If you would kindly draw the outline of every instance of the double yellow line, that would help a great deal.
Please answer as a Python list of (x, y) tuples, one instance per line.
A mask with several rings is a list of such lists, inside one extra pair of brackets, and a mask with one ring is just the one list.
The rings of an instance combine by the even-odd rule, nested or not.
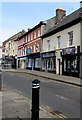
[(53, 112), (53, 109), (52, 109), (48, 106), (43, 107), (48, 110), (49, 110), (50, 114), (56, 115), (63, 120), (66, 119), (68, 118), (64, 115), (60, 113), (57, 114), (54, 110)]

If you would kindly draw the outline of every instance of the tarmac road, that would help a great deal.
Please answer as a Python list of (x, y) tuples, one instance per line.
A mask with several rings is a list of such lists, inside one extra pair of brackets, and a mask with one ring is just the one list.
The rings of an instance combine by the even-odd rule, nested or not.
[[(64, 115), (65, 117), (70, 118), (80, 118), (80, 107), (82, 103), (80, 101), (80, 89), (81, 88), (77, 87), (63, 83), (58, 83), (60, 82), (53, 81), (46, 79), (44, 79), (40, 77), (38, 77), (39, 80), (41, 81), (40, 86), (40, 104), (45, 106), (49, 106), (46, 108), (50, 109), (51, 108), (54, 110), (52, 111), (58, 112)], [(15, 74), (3, 72), (3, 84), (10, 86), (12, 88), (16, 89), (20, 91), (27, 97), (31, 99), (32, 81), (35, 77), (36, 79), (37, 77), (31, 75), (27, 75), (23, 73), (19, 74), (20, 73)]]

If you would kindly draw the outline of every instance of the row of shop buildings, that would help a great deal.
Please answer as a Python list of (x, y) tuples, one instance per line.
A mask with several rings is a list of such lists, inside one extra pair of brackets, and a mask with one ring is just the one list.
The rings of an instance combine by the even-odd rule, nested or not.
[[(55, 74), (65, 75), (79, 77), (81, 76), (81, 64), (82, 66), (81, 57), (81, 45), (82, 35), (81, 37), (82, 31), (82, 17), (81, 19), (82, 13), (82, 8), (80, 8), (72, 13), (70, 15), (66, 16), (66, 11), (62, 8), (58, 8), (56, 11), (56, 16), (45, 21), (42, 21), (31, 29), (29, 28), (27, 32), (23, 31), (20, 33), (23, 33), (19, 36), (14, 35), (15, 38), (11, 40), (11, 38), (3, 43), (3, 50), (4, 54), (3, 56), (5, 59), (5, 56), (11, 57), (12, 56), (14, 57), (11, 61), (14, 59), (14, 63), (15, 67), (13, 68), (20, 68), (24, 69), (37, 70), (54, 73)], [(12, 52), (15, 53), (13, 56)], [(13, 45), (12, 43), (13, 41)], [(9, 48), (10, 46), (10, 50)], [(13, 50), (12, 48), (13, 46)]]

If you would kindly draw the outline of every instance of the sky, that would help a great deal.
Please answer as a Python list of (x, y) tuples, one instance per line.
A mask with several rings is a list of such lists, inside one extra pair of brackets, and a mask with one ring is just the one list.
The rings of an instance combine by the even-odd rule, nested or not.
[(33, 1), (30, 0), (30, 2), (28, 1), (23, 0), (23, 1), (21, 0), (16, 2), (15, 0), (12, 0), (12, 2), (7, 0), (2, 0), (0, 3), (0, 29), (1, 27), (0, 31), (1, 35), (0, 33), (0, 47), (2, 44), (2, 42), (13, 36), (15, 34), (23, 30), (23, 28), (26, 32), (28, 28), (31, 28), (38, 24), (41, 20), (42, 21), (46, 20), (55, 16), (56, 14), (55, 10), (60, 7), (62, 7), (66, 10), (66, 14), (68, 15), (75, 11), (76, 10), (80, 7), (80, 3), (79, 0), (75, 1), (75, 0), (70, 2), (60, 1), (58, 3), (58, 0), (54, 2), (52, 1), (54, 0), (51, 0), (51, 2), (47, 0), (40, 1), (38, 2), (33, 0)]

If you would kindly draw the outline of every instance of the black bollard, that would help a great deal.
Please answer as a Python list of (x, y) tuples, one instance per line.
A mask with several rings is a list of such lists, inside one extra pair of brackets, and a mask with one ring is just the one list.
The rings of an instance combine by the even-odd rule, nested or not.
[(37, 79), (36, 79), (32, 81), (32, 120), (39, 120), (39, 92), (40, 86), (39, 85), (40, 81)]

